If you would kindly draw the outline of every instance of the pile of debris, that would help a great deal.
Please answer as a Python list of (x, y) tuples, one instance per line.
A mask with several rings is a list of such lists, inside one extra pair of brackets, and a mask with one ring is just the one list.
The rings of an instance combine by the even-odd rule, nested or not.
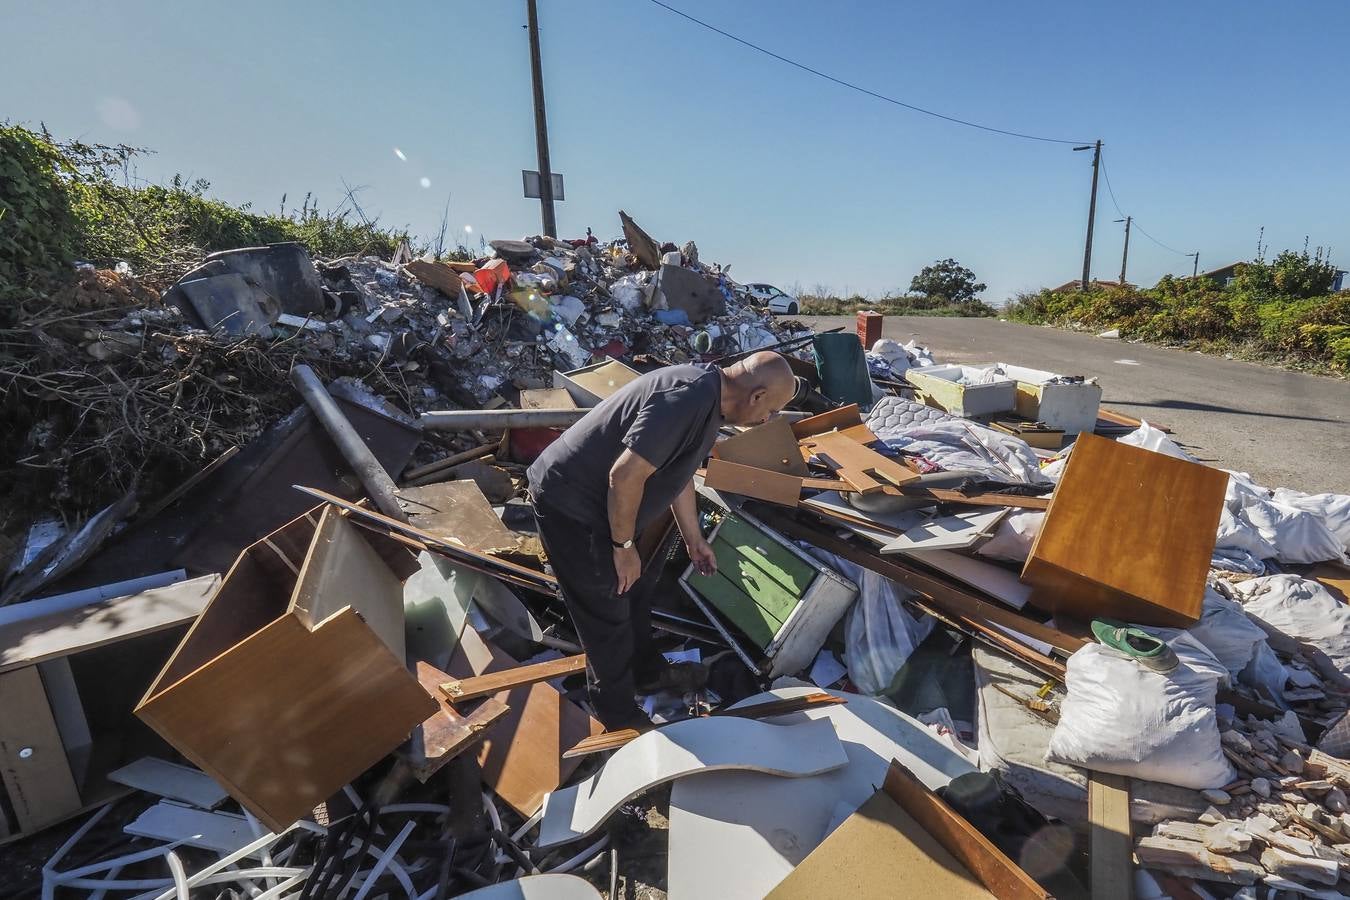
[[(92, 372), (130, 398), (120, 429), (45, 426), (75, 453), (129, 452), (122, 436), (189, 428), (210, 444), (138, 514), (131, 484), (97, 488), (110, 504), (75, 528), (40, 519), (25, 533), (0, 600), (0, 829), (38, 863), (19, 879), (54, 896), (127, 890), (147, 897), (757, 897), (894, 896), (901, 881), (967, 897), (1205, 897), (1261, 887), (1328, 898), (1350, 875), (1350, 568), (1350, 498), (1268, 489), (1193, 459), (1161, 429), (1104, 408), (1095, 381), (1006, 363), (945, 367), (921, 346), (785, 327), (746, 303), (724, 269), (700, 263), (695, 246), (658, 245), (624, 215), (624, 242), (497, 241), (491, 258), (472, 262), (348, 259), (311, 264), (286, 245), (214, 256), (159, 296), (104, 297), (135, 282), (94, 272), (68, 329), (55, 310), (31, 334), (57, 361), (77, 349), (88, 361), (64, 368), (25, 358), (28, 376), (74, 409)], [(643, 695), (653, 730), (604, 732), (587, 704), (584, 657), (533, 529), (523, 469), (584, 412), (653, 367), (692, 360), (725, 362), (765, 346), (786, 352), (800, 387), (788, 411), (753, 429), (726, 429), (696, 479), (700, 515), (720, 565), (712, 575), (692, 567), (670, 516), (638, 537), (644, 572), (631, 595), (650, 598), (653, 645), (670, 660), (706, 663), (707, 687)]]

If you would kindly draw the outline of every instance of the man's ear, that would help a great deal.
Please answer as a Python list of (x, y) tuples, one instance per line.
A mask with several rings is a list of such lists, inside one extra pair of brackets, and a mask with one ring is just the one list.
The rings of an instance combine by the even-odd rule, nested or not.
[(768, 393), (767, 387), (758, 387), (751, 392), (749, 399), (749, 407), (757, 409), (763, 404), (767, 397)]

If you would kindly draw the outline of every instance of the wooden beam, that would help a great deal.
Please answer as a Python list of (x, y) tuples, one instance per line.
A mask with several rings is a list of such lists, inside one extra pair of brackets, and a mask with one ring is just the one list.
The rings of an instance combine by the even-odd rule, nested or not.
[(530, 665), (526, 665), (463, 679), (447, 681), (439, 685), (440, 691), (453, 703), (459, 703), (519, 687), (525, 686), (584, 671), (586, 667), (586, 654), (577, 654)]
[(1130, 816), (1130, 779), (1120, 775), (1088, 770), (1088, 796), (1090, 895), (1095, 900), (1133, 900), (1133, 845)]
[(893, 760), (886, 775), (882, 789), (950, 853), (967, 867), (975, 878), (999, 900), (1052, 900), (1051, 896), (1023, 870), (988, 839), (921, 782), (899, 760)]
[[(747, 707), (719, 709), (709, 715), (714, 716), (734, 716), (742, 718), (761, 719), (819, 707), (846, 703), (847, 699), (824, 692), (818, 692), (797, 697), (775, 700)], [(584, 739), (562, 754), (564, 759), (617, 749), (639, 736), (639, 731), (632, 729), (623, 729), (617, 731), (600, 733)]]

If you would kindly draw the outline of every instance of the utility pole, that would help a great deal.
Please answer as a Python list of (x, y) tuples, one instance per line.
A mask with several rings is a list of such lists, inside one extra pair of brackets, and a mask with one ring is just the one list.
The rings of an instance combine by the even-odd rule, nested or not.
[(1193, 275), (1193, 279), (1198, 277), (1198, 267), (1199, 251), (1186, 255), (1194, 257)]
[(1123, 286), (1126, 282), (1126, 271), (1130, 233), (1132, 217), (1127, 215), (1124, 220), (1114, 220), (1118, 223), (1123, 221), (1125, 225), (1124, 242), (1124, 247), (1122, 257), (1122, 264), (1120, 276), (1120, 284)]
[(543, 233), (549, 237), (557, 238), (552, 177), (549, 150), (545, 103), (542, 77), (540, 44), (536, 0), (527, 0), (528, 27), (532, 70), (533, 99), (535, 122)]
[(1075, 151), (1094, 149), (1093, 164), (1093, 173), (1085, 247), (1081, 289), (1085, 291), (1089, 289), (1091, 260), (1099, 170), (1102, 141), (1098, 140), (1092, 145), (1086, 145), (1074, 147)]

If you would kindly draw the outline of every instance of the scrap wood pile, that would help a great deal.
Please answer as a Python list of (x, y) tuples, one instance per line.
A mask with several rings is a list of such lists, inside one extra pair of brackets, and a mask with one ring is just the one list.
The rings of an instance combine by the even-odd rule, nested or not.
[[(625, 243), (498, 242), (492, 258), (472, 264), (347, 259), (306, 269), (285, 246), (215, 258), (163, 293), (155, 332), (261, 355), (278, 368), (256, 436), (155, 496), (131, 523), (127, 495), (69, 532), (42, 520), (23, 537), (0, 613), (0, 817), (17, 883), (50, 896), (231, 897), (887, 897), (903, 883), (975, 897), (1339, 895), (1350, 859), (1350, 608), (1346, 601), (1350, 498), (1271, 489), (1196, 461), (1161, 430), (1102, 407), (1094, 381), (1008, 364), (942, 366), (917, 345), (788, 332), (741, 303), (725, 273), (651, 240), (624, 216)], [(801, 384), (789, 411), (759, 427), (725, 433), (698, 477), (700, 513), (720, 565), (713, 575), (693, 571), (669, 519), (639, 536), (655, 646), (671, 659), (706, 663), (707, 686), (644, 693), (653, 730), (606, 732), (590, 713), (583, 656), (532, 527), (522, 469), (584, 411), (660, 364), (736, 355), (784, 343)]]

